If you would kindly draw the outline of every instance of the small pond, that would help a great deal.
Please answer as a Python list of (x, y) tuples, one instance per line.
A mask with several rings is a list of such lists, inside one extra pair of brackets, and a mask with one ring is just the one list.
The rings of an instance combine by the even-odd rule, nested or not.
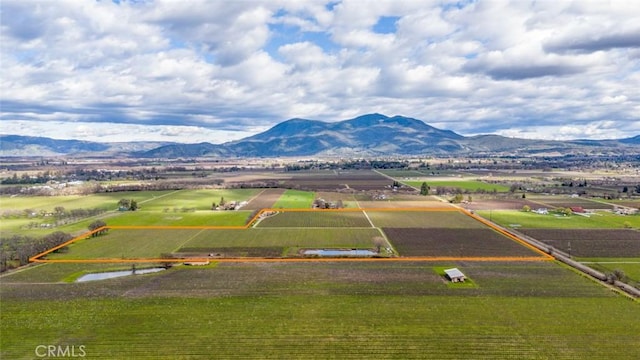
[(362, 249), (339, 250), (337, 249), (311, 249), (309, 250), (304, 250), (303, 253), (305, 255), (316, 255), (322, 257), (339, 257), (343, 256), (362, 257), (378, 255), (378, 253), (370, 250)]
[(77, 279), (76, 282), (82, 282), (108, 279), (127, 276), (133, 275), (144, 274), (159, 272), (165, 270), (165, 268), (146, 268), (148, 269), (129, 270), (108, 272), (94, 273), (85, 274)]

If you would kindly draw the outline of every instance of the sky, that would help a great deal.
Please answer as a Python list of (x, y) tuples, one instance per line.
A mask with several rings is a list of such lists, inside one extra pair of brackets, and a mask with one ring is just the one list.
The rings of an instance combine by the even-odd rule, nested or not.
[(335, 122), (370, 113), (407, 116), (466, 136), (491, 133), (512, 137), (546, 139), (595, 139), (631, 137), (640, 134), (640, 0), (559, 0), (361, 1), (249, 1), (159, 0), (155, 1), (33, 0), (1, 0), (0, 5), (0, 133), (96, 141), (157, 141), (222, 143), (253, 135), (292, 117)]

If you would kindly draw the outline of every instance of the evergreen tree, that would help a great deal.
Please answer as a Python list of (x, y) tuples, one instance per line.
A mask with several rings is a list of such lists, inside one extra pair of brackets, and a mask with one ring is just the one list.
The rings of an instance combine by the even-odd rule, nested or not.
[(423, 182), (421, 186), (420, 193), (422, 195), (428, 195), (430, 190), (430, 188), (426, 182)]

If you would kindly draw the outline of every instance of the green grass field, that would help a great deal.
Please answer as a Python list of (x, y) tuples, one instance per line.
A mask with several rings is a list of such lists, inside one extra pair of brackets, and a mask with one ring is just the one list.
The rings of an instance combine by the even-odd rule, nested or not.
[[(365, 264), (348, 263), (324, 264), (228, 264), (206, 269), (181, 267), (160, 273), (88, 283), (58, 284), (37, 283), (44, 278), (35, 275), (30, 284), (28, 273), (47, 270), (62, 273), (52, 267), (65, 265), (69, 272), (78, 270), (75, 264), (50, 264), (3, 278), (0, 287), (2, 299), (0, 357), (10, 359), (34, 358), (34, 348), (41, 344), (84, 346), (88, 358), (132, 359), (185, 358), (421, 358), (444, 359), (475, 358), (633, 359), (640, 344), (639, 304), (617, 295), (570, 270), (552, 263), (429, 264), (421, 263)], [(457, 266), (472, 278), (476, 287), (450, 287), (434, 269), (445, 266)]]
[(161, 254), (196, 249), (203, 252), (207, 249), (228, 248), (266, 247), (295, 248), (374, 248), (373, 238), (380, 236), (379, 230), (372, 228), (359, 229), (347, 228), (330, 228), (319, 230), (315, 229), (295, 228), (288, 229), (284, 228), (273, 229), (267, 228), (251, 228), (246, 230), (206, 229), (112, 229), (107, 234), (78, 241), (70, 245), (66, 253), (55, 253), (47, 255), (47, 259), (118, 259), (159, 258)]
[(136, 230), (114, 229), (103, 235), (80, 240), (68, 246), (68, 253), (55, 253), (47, 255), (47, 259), (100, 259), (111, 258), (120, 259), (143, 258), (158, 258), (163, 253), (169, 253), (175, 251), (203, 230), (195, 229), (152, 229)]
[(273, 206), (274, 209), (283, 208), (306, 209), (311, 208), (312, 203), (315, 199), (315, 193), (311, 192), (294, 190), (286, 190), (276, 202)]
[(166, 212), (140, 210), (133, 212), (122, 212), (117, 216), (104, 220), (108, 225), (115, 226), (122, 225), (145, 226), (244, 226), (252, 212), (250, 211), (214, 211), (210, 210), (191, 212), (172, 211)]
[(583, 262), (587, 265), (595, 269), (605, 273), (611, 273), (617, 270), (622, 270), (628, 278), (628, 283), (638, 287), (640, 286), (640, 258), (578, 258), (578, 261)]
[(508, 192), (511, 188), (508, 186), (497, 184), (492, 184), (475, 180), (462, 180), (440, 181), (429, 181), (429, 179), (417, 181), (404, 181), (402, 182), (419, 190), (423, 182), (426, 182), (433, 192), (438, 187), (456, 188), (473, 192), (479, 190), (490, 192), (494, 190), (497, 192)]
[(447, 212), (433, 211), (418, 212), (412, 211), (366, 211), (373, 224), (377, 227), (387, 227), (426, 228), (430, 227), (445, 228), (485, 228), (486, 226), (474, 219), (466, 215), (456, 211), (445, 211)]
[(568, 229), (575, 228), (579, 229), (588, 228), (624, 228), (626, 223), (634, 228), (640, 228), (640, 215), (627, 216), (623, 216), (605, 212), (599, 212), (589, 217), (577, 215), (565, 216), (556, 216), (552, 213), (545, 215), (529, 212), (506, 210), (493, 211), (483, 210), (476, 213), (487, 219), (506, 227), (513, 227), (513, 226), (525, 228), (559, 228)]
[(280, 247), (347, 248), (373, 248), (373, 238), (381, 235), (377, 229), (370, 228), (366, 229), (330, 228), (320, 230), (301, 228), (252, 228), (245, 230), (207, 230), (199, 233), (182, 246), (188, 248), (225, 247)]
[[(295, 263), (214, 263), (206, 267), (180, 265), (160, 273), (81, 283), (71, 282), (84, 273), (129, 269), (134, 264), (41, 264), (5, 274), (0, 279), (0, 359), (33, 359), (37, 345), (83, 346), (87, 358), (132, 359), (289, 358), (388, 359), (636, 359), (640, 345), (640, 307), (638, 301), (627, 298), (557, 262), (408, 262), (331, 262)], [(348, 226), (370, 225), (362, 213), (299, 213), (281, 213), (281, 227), (258, 227), (245, 230), (202, 229), (138, 230), (113, 229), (106, 235), (82, 240), (70, 246), (67, 253), (49, 255), (53, 259), (122, 258), (155, 257), (167, 252), (229, 248), (372, 248), (379, 231), (374, 228), (352, 228)], [(196, 191), (192, 192), (170, 192), (143, 203), (140, 211), (116, 213), (104, 220), (111, 225), (243, 225), (250, 211), (210, 211), (211, 193)], [(486, 228), (483, 224), (459, 212), (396, 212), (366, 211), (375, 227), (405, 227)], [(542, 215), (495, 211), (483, 213), (487, 218), (536, 227)], [(281, 199), (283, 207), (310, 207), (314, 193), (289, 191)], [(452, 285), (441, 274), (442, 268), (457, 267), (472, 280), (472, 284)], [(608, 214), (596, 218), (614, 228), (618, 218), (627, 221), (640, 218)], [(548, 223), (570, 221), (574, 227), (585, 227), (580, 221), (593, 220), (577, 216), (562, 220), (549, 216)], [(163, 210), (178, 200), (186, 207), (202, 210), (190, 212)], [(223, 195), (227, 201), (250, 197), (252, 192)], [(630, 277), (639, 275), (637, 264), (623, 264)], [(579, 259), (583, 261), (621, 261), (625, 259)], [(312, 224), (325, 224), (320, 228), (305, 228)], [(157, 264), (136, 264), (137, 268)]]
[(324, 211), (318, 212), (298, 212), (288, 211), (276, 214), (261, 220), (257, 227), (348, 227), (371, 227), (370, 223), (364, 215), (364, 213), (359, 211), (349, 212)]

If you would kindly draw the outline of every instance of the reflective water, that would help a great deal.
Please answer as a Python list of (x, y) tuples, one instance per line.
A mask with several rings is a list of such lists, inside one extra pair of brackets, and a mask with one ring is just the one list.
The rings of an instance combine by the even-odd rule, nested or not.
[(375, 252), (370, 250), (355, 249), (347, 250), (323, 249), (314, 249), (312, 250), (304, 250), (303, 253), (305, 255), (310, 255), (325, 256), (329, 257), (334, 256), (348, 256), (363, 257), (377, 255), (379, 254)]
[(98, 280), (102, 280), (133, 275), (153, 273), (165, 270), (165, 268), (149, 268), (147, 269), (143, 269), (135, 270), (135, 272), (131, 270), (110, 272), (94, 273), (86, 274), (78, 278), (75, 282), (82, 282)]

